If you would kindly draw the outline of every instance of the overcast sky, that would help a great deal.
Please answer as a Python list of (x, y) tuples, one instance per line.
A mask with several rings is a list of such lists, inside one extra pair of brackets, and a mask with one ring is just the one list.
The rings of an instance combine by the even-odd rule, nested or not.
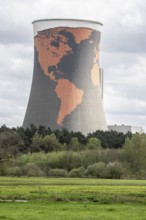
[(146, 130), (146, 39), (146, 0), (128, 0), (126, 1), (116, 0), (31, 0), (19, 1), (21, 0), (0, 0), (0, 125), (4, 124), (10, 127), (14, 127), (22, 125), (29, 97), (31, 85), (33, 69), (33, 34), (32, 21), (40, 19), (61, 18), (88, 19), (98, 21), (103, 23), (100, 51), (100, 65), (104, 70), (104, 107), (106, 116), (107, 124), (121, 124), (137, 126), (142, 126)]

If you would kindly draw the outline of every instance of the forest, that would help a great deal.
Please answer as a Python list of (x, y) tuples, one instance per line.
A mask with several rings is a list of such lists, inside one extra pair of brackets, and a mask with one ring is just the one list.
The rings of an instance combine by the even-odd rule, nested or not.
[(125, 179), (146, 179), (146, 134), (131, 134), (129, 131), (127, 134), (119, 133), (115, 131), (102, 131), (98, 130), (85, 136), (80, 132), (70, 132), (65, 129), (61, 130), (53, 130), (41, 126), (37, 128), (33, 125), (26, 129), (22, 127), (13, 128), (9, 128), (4, 125), (0, 127), (0, 176), (20, 176), (55, 177), (70, 177), (93, 178)]

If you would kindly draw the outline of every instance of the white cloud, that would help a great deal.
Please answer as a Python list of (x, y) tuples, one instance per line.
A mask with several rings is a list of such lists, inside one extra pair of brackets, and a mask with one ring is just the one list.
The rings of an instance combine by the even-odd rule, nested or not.
[[(126, 123), (134, 125), (142, 125), (146, 130), (146, 100), (145, 96), (146, 92), (146, 56), (137, 57), (137, 62), (128, 62), (127, 65), (122, 65), (120, 61), (111, 67), (107, 69), (108, 73), (106, 71), (105, 82), (105, 96), (104, 101), (108, 124), (118, 124), (118, 123), (122, 124), (126, 124)], [(127, 59), (127, 55), (126, 56)]]
[(106, 115), (108, 123), (117, 124), (122, 124), (141, 125), (146, 129), (146, 101), (145, 97), (146, 91), (146, 46), (145, 42), (146, 28), (145, 22), (146, 18), (145, 9), (146, 11), (146, 4), (144, 0), (130, 0), (123, 2), (120, 0), (63, 0), (56, 1), (48, 0), (27, 0), (23, 1), (17, 0), (12, 1), (8, 0), (2, 1), (1, 0), (0, 15), (0, 76), (0, 125), (5, 124), (8, 126), (14, 126), (21, 125), (23, 120), (28, 100), (31, 84), (33, 68), (33, 31), (31, 23), (35, 20), (47, 18), (64, 18), (89, 19), (98, 21), (104, 24), (102, 32), (100, 64), (104, 69), (105, 77), (105, 92), (104, 99)]

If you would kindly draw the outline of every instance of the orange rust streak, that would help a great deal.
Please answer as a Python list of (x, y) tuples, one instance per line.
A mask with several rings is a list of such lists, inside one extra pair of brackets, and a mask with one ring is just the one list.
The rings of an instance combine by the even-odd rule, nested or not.
[(88, 39), (89, 39), (89, 38), (91, 35), (92, 34), (92, 30), (88, 28), (71, 28), (67, 29), (67, 31), (68, 32), (72, 33), (75, 39), (75, 41), (78, 45), (81, 41)]
[(72, 83), (69, 80), (65, 79), (59, 79), (55, 91), (58, 97), (60, 98), (61, 102), (60, 110), (58, 115), (57, 122), (60, 126), (61, 125), (65, 117), (71, 113), (77, 106), (79, 104), (83, 101), (82, 100), (84, 92), (80, 89), (79, 89)]

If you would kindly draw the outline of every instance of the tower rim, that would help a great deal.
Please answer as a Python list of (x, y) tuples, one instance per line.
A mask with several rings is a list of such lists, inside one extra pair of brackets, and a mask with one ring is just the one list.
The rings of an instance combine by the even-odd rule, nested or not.
[(33, 24), (38, 22), (51, 21), (68, 21), (79, 22), (88, 23), (97, 24), (102, 26), (104, 25), (100, 22), (92, 20), (80, 19), (75, 19), (61, 18), (56, 18), (52, 19), (43, 19), (35, 20), (31, 23)]

